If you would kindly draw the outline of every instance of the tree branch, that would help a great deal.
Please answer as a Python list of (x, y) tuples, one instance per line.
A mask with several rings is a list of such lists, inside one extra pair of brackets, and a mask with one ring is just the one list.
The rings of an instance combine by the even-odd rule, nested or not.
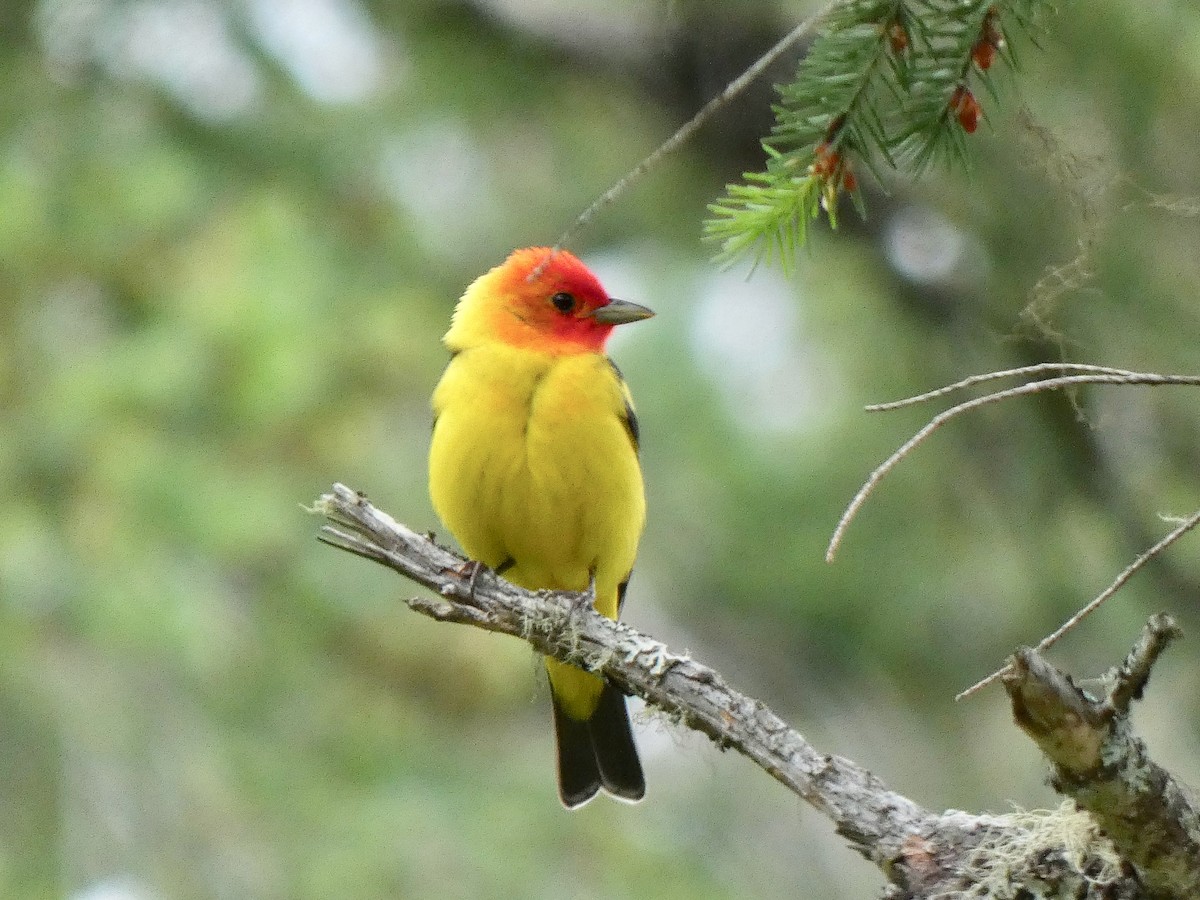
[[(347, 487), (336, 483), (311, 509), (329, 520), (318, 535), (322, 541), (384, 565), (436, 592), (405, 601), (413, 609), (440, 621), (464, 623), (523, 639), (541, 653), (596, 671), (629, 693), (639, 695), (687, 727), (708, 735), (721, 749), (734, 748), (827, 817), (858, 852), (874, 863), (889, 880), (885, 898), (1007, 897), (1150, 898), (1196, 895), (1146, 890), (1139, 874), (1129, 867), (1090, 815), (1067, 806), (1057, 810), (993, 816), (957, 812), (933, 813), (888, 788), (880, 779), (848, 759), (821, 753), (760, 701), (734, 690), (715, 670), (624, 624), (599, 616), (579, 593), (522, 590), (487, 571), (473, 572), (467, 561), (400, 524)], [(1139, 693), (1165, 640), (1153, 640), (1111, 676), (1109, 727), (1126, 722), (1127, 705)], [(1190, 887), (1200, 883), (1181, 868), (1194, 861), (1191, 851), (1174, 852), (1156, 842), (1130, 860), (1154, 873), (1166, 872)], [(1170, 805), (1157, 813), (1191, 810), (1173, 792)], [(1160, 834), (1192, 834), (1190, 821), (1178, 820), (1176, 830)], [(1174, 785), (1158, 767), (1156, 785)]]
[(580, 602), (580, 593), (524, 590), (486, 571), (477, 576), (473, 593), (463, 559), (400, 524), (343, 485), (335, 484), (332, 493), (321, 497), (314, 508), (333, 522), (321, 528), (321, 540), (387, 566), (436, 592), (438, 597), (416, 597), (406, 601), (411, 608), (441, 621), (465, 623), (525, 640), (541, 653), (600, 672), (627, 692), (638, 695), (684, 724), (709, 736), (718, 746), (737, 750), (830, 818), (864, 855), (881, 865), (899, 855), (904, 837), (921, 831), (930, 819), (929, 813), (884, 786), (875, 776), (845, 759), (819, 753), (761, 702), (732, 689), (714, 670), (625, 625), (605, 618)]
[(1053, 763), (1053, 786), (1090, 813), (1124, 859), (1135, 866), (1143, 882), (1154, 896), (1200, 897), (1200, 811), (1191, 792), (1150, 759), (1144, 743), (1133, 734), (1128, 716), (1131, 701), (1141, 696), (1154, 661), (1170, 641), (1181, 634), (1172, 617), (1162, 614), (1152, 617), (1126, 661), (1102, 678), (1103, 696), (1093, 697), (1076, 686), (1071, 679), (1047, 664), (1036, 650), (1018, 650), (1004, 683), (1012, 701), (1015, 720)]

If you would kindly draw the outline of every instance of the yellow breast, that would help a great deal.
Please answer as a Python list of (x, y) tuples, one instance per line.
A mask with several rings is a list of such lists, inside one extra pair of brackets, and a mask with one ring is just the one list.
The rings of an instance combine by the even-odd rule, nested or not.
[(588, 353), (555, 356), (499, 345), (483, 345), (459, 352), (451, 361), (434, 395), (435, 424), (430, 455), (430, 492), (436, 511), (470, 557), (493, 567), (513, 561), (505, 576), (526, 587), (583, 590), (595, 576), (598, 610), (615, 619), (617, 585), (626, 579), (633, 565), (645, 515), (642, 479), (635, 446), (626, 422), (627, 394), (614, 368), (602, 354)]

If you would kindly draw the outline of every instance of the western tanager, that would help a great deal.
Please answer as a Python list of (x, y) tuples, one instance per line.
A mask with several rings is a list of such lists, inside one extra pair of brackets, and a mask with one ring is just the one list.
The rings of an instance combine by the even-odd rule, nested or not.
[[(505, 262), (475, 280), (460, 298), (444, 343), (453, 356), (433, 395), (434, 424), (430, 454), (430, 494), (437, 513), (471, 558), (527, 589), (594, 590), (596, 610), (611, 619), (619, 616), (645, 519), (643, 484), (638, 457), (638, 427), (629, 390), (603, 348), (614, 326), (653, 316), (647, 307), (609, 297), (595, 276), (572, 254), (542, 247), (514, 251)], [(601, 790), (630, 801), (644, 797), (644, 780), (622, 694), (602, 678), (547, 657), (557, 742), (559, 793), (566, 808), (581, 806)]]

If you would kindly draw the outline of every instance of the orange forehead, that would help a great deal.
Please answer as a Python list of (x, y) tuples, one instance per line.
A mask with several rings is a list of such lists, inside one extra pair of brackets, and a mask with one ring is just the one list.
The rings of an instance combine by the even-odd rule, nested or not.
[(502, 286), (515, 295), (545, 297), (561, 291), (573, 294), (582, 304), (590, 308), (605, 304), (609, 298), (598, 280), (577, 257), (567, 251), (541, 247), (515, 250), (501, 267)]

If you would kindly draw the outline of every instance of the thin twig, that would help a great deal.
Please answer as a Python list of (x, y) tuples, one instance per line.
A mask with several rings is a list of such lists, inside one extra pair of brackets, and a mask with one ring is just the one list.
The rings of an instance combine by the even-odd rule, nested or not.
[(836, 5), (837, 0), (832, 1), (803, 21), (787, 34), (706, 104), (686, 123), (596, 199), (565, 229), (554, 245), (547, 259), (530, 273), (528, 280), (532, 281), (538, 278), (551, 258), (569, 241), (578, 230), (590, 222), (594, 216), (617, 199), (633, 184), (686, 141), (719, 110), (749, 86), (759, 75), (812, 29)]
[(919, 404), (977, 384), (1009, 377), (1036, 375), (1053, 371), (1068, 371), (1072, 372), (1131, 376), (1139, 374), (1128, 370), (1095, 365), (1060, 362), (1061, 363), (1043, 363), (974, 375), (956, 382), (925, 393), (894, 401), (868, 405), (863, 408), (868, 412), (888, 411)]
[(1098, 372), (1038, 380), (963, 402), (935, 416), (870, 474), (843, 513), (834, 531), (826, 552), (826, 561), (832, 563), (849, 525), (881, 480), (904, 458), (934, 432), (953, 418), (988, 404), (1015, 397), (1081, 384), (1168, 385), (1200, 385), (1200, 376), (1165, 375), (1115, 370), (1111, 373)]
[(1151, 671), (1158, 658), (1168, 645), (1182, 635), (1182, 630), (1171, 615), (1160, 613), (1150, 618), (1137, 642), (1120, 666), (1114, 668), (1107, 679), (1109, 686), (1105, 703), (1108, 709), (1122, 715), (1127, 714), (1133, 701), (1141, 698), (1149, 679)]
[[(1187, 517), (1172, 531), (1150, 548), (1138, 556), (1130, 565), (1125, 568), (1107, 588), (1065, 622), (1054, 632), (1045, 638), (1034, 649), (1040, 652), (1050, 647), (1076, 626), (1081, 620), (1094, 611), (1118, 591), (1131, 577), (1151, 560), (1162, 553), (1177, 540), (1200, 523), (1200, 510)], [(986, 677), (955, 696), (956, 701), (966, 699), (1013, 670), (1010, 664)]]

